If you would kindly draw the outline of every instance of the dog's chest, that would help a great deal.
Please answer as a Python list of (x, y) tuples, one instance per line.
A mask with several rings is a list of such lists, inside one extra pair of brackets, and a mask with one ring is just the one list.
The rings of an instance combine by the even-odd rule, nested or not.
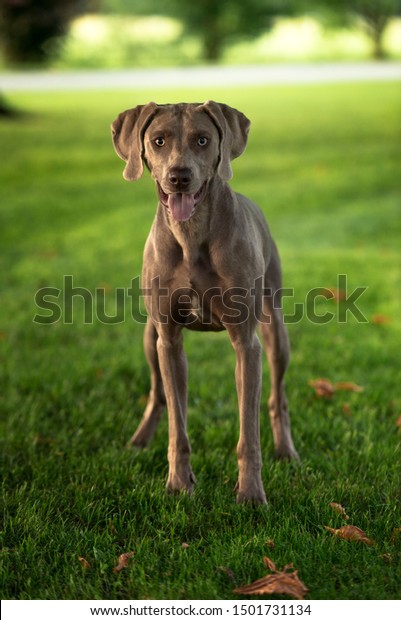
[(220, 306), (223, 292), (222, 282), (211, 259), (210, 248), (206, 243), (200, 246), (192, 249), (190, 253), (183, 254), (182, 260), (176, 271), (175, 283), (176, 291), (180, 291), (181, 295), (174, 295), (176, 310), (183, 319), (184, 324), (191, 329), (222, 330)]
[(170, 282), (171, 284), (171, 293), (175, 290), (187, 291), (189, 295), (195, 294), (200, 295), (204, 295), (210, 288), (220, 286), (220, 281), (219, 277), (211, 263), (207, 252), (203, 250), (198, 254), (193, 254), (189, 256), (182, 256), (181, 259), (177, 260), (171, 274)]
[(192, 249), (187, 256), (183, 255), (183, 269), (186, 271), (190, 288), (197, 293), (203, 295), (206, 291), (212, 287), (219, 286), (220, 282), (219, 276), (211, 258), (210, 247), (206, 242), (198, 247)]

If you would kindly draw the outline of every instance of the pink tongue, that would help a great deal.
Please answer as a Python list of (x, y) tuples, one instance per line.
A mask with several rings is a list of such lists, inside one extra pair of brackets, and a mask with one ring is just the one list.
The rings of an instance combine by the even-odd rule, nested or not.
[(168, 206), (174, 219), (178, 221), (184, 221), (188, 220), (191, 216), (195, 201), (193, 194), (187, 194), (178, 193), (174, 194), (170, 194), (168, 197)]

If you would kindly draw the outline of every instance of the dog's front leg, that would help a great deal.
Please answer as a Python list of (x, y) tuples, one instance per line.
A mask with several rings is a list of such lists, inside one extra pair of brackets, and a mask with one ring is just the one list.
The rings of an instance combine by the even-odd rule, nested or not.
[(237, 503), (250, 502), (258, 504), (267, 503), (261, 476), (262, 463), (260, 441), (260, 423), (259, 419), (261, 388), (262, 348), (256, 334), (247, 335), (240, 329), (230, 329), (229, 333), (236, 353), (236, 369), (235, 373), (240, 417), (240, 434), (237, 449), (238, 464)]
[(163, 384), (161, 376), (157, 351), (157, 331), (152, 321), (148, 318), (144, 333), (144, 347), (145, 353), (151, 372), (151, 387), (146, 408), (141, 421), (137, 429), (130, 442), (132, 446), (139, 447), (146, 447), (152, 438), (159, 423), (166, 404)]
[(176, 326), (163, 325), (163, 328), (159, 329), (159, 337), (157, 341), (157, 350), (159, 358), (159, 364), (164, 386), (168, 412), (169, 441), (168, 448), (169, 473), (167, 483), (168, 492), (192, 491), (195, 480), (190, 464), (190, 445), (187, 433), (187, 364), (183, 346), (181, 328)]

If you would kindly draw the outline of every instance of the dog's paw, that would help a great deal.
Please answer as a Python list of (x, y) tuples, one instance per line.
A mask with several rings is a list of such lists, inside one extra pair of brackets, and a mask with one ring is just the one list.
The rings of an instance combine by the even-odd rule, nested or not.
[(278, 460), (289, 460), (300, 461), (300, 458), (293, 444), (285, 445), (277, 446), (275, 450), (275, 458)]
[(147, 447), (152, 437), (153, 433), (151, 434), (139, 428), (134, 434), (129, 441), (128, 446), (134, 448), (143, 448)]
[(236, 503), (241, 504), (263, 505), (267, 507), (267, 501), (265, 493), (262, 484), (252, 483), (248, 485), (241, 488), (238, 481), (235, 487), (236, 497)]
[(178, 494), (184, 492), (191, 494), (194, 488), (196, 482), (195, 477), (191, 469), (187, 470), (189, 471), (169, 473), (168, 479), (166, 485), (167, 493), (172, 494)]
[(155, 402), (151, 398), (142, 419), (136, 431), (130, 440), (129, 444), (131, 447), (142, 448), (147, 447), (153, 437), (160, 420), (165, 407), (165, 403), (160, 401)]

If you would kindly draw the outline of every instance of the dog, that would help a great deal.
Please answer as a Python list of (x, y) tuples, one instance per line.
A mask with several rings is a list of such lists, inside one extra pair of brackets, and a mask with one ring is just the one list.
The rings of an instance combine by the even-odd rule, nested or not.
[(157, 213), (144, 249), (142, 286), (147, 292), (145, 304), (148, 315), (144, 336), (144, 349), (151, 373), (151, 387), (146, 408), (139, 426), (130, 441), (133, 446), (144, 447), (151, 440), (166, 405), (168, 413), (168, 469), (167, 490), (171, 492), (192, 492), (195, 482), (190, 462), (190, 444), (187, 432), (187, 366), (182, 337), (183, 328), (204, 331), (227, 331), (236, 355), (235, 376), (239, 407), (240, 429), (237, 450), (238, 463), (237, 502), (267, 503), (261, 475), (262, 464), (259, 421), (262, 357), (262, 347), (256, 332), (259, 326), (269, 362), (271, 378), (269, 408), (276, 458), (298, 459), (292, 439), (284, 379), (289, 359), (289, 342), (281, 308), (281, 271), (279, 255), (263, 214), (253, 202), (232, 190), (228, 183), (232, 176), (231, 161), (241, 155), (246, 147), (250, 124), (246, 116), (228, 105), (208, 101), (204, 103), (158, 104), (151, 102), (122, 112), (112, 124), (112, 139), (116, 153), (126, 163), (123, 175), (128, 182), (140, 179), (145, 164), (156, 184), (158, 199)]

